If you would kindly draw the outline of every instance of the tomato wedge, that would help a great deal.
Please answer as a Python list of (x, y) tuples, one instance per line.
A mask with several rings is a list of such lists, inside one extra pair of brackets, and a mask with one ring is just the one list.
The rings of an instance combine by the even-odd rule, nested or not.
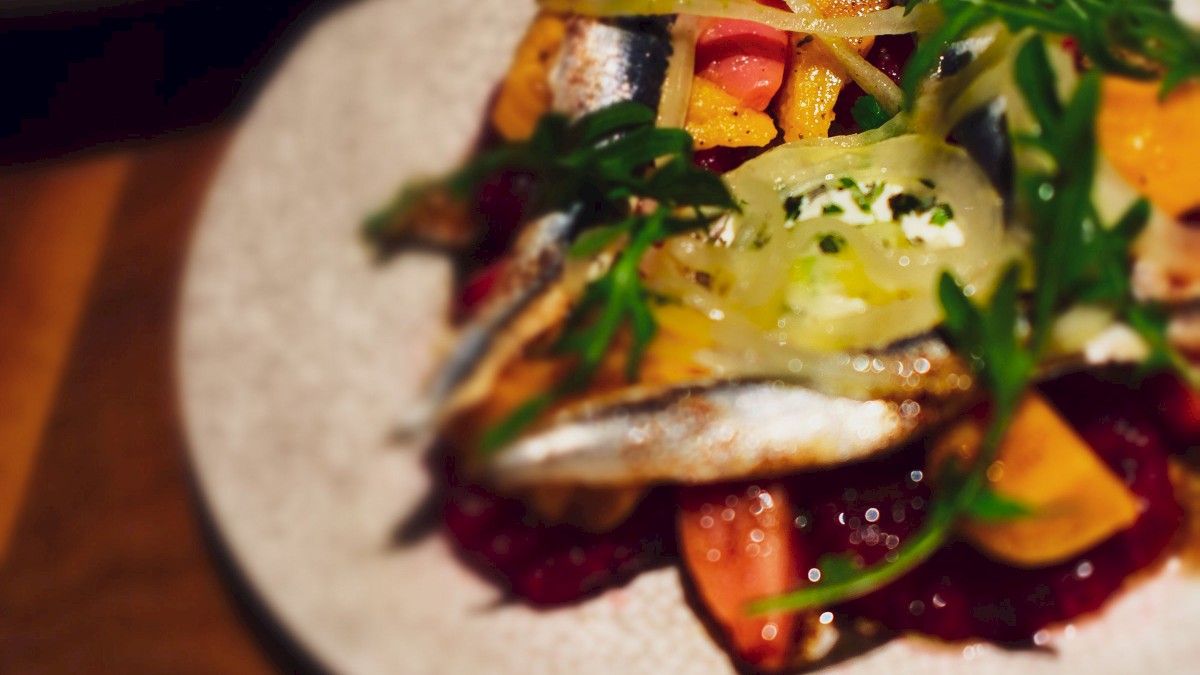
[(797, 544), (792, 510), (783, 487), (776, 484), (763, 487), (753, 485), (689, 487), (681, 491), (678, 527), (681, 553), (699, 596), (724, 632), (733, 651), (748, 664), (767, 671), (787, 666), (796, 623), (794, 615), (785, 613), (751, 617), (746, 610), (748, 602), (767, 596), (783, 594), (798, 584), (794, 552)]
[(788, 32), (750, 21), (730, 19), (719, 19), (711, 22), (700, 32), (696, 47), (696, 74), (715, 84), (738, 100), (744, 106), (760, 112), (765, 110), (781, 86), (789, 48)]

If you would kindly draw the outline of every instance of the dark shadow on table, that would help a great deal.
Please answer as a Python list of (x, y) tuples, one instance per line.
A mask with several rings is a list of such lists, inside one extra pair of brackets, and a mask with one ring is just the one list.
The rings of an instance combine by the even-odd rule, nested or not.
[[(44, 160), (92, 148), (141, 142), (225, 121), (244, 110), (258, 88), (300, 34), (326, 12), (354, 0), (115, 0), (29, 2), (0, 9), (0, 62), (7, 64), (0, 74), (0, 91), (4, 91), (4, 105), (0, 107), (0, 165)], [(63, 9), (91, 5), (90, 10)]]

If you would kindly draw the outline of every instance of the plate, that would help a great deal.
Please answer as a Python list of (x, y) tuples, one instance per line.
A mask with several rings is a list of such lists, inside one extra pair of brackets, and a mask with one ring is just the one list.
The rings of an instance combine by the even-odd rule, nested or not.
[[(212, 190), (190, 255), (181, 307), (178, 363), (188, 437), (202, 500), (235, 562), (278, 623), (330, 670), (342, 673), (730, 673), (731, 664), (684, 601), (677, 570), (664, 568), (575, 607), (545, 611), (497, 603), (498, 591), (460, 564), (440, 536), (406, 548), (395, 546), (392, 534), (430, 487), (418, 446), (397, 447), (387, 434), (436, 364), (448, 299), (449, 267), (432, 256), (412, 256), (382, 268), (372, 265), (356, 234), (361, 219), (406, 178), (447, 169), (463, 154), (478, 126), (482, 108), (533, 11), (533, 0), (371, 0), (349, 4), (316, 26), (292, 52), (247, 117)], [(1200, 584), (1172, 566), (1109, 605), (1101, 616), (1052, 632), (1053, 652), (1003, 652), (992, 647), (900, 640), (827, 671), (839, 673), (1088, 673), (1177, 672), (1200, 665)]]

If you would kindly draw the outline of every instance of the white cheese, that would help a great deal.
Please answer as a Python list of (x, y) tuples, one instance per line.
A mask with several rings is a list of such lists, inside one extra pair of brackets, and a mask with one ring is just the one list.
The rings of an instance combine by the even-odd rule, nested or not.
[[(804, 201), (796, 221), (803, 221), (827, 215), (834, 217), (850, 225), (859, 226), (896, 221), (889, 202), (893, 197), (905, 193), (901, 186), (886, 183), (877, 197), (871, 202), (869, 212), (860, 206), (853, 191), (846, 188), (831, 188), (816, 194)], [(921, 213), (913, 212), (904, 214), (898, 221), (908, 242), (934, 250), (941, 250), (964, 246), (965, 236), (961, 228), (953, 218), (941, 225), (931, 222), (937, 210), (932, 209)], [(870, 187), (859, 184), (859, 193), (870, 193)], [(835, 212), (827, 214), (826, 210), (832, 207)]]

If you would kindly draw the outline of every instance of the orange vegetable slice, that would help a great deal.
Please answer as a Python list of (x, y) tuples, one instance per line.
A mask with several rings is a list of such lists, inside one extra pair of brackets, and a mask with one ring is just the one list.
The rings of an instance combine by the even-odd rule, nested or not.
[[(834, 108), (842, 89), (849, 79), (845, 69), (825, 46), (808, 35), (797, 34), (792, 37), (793, 47), (784, 82), (776, 106), (784, 140), (788, 142), (806, 138), (822, 138), (827, 136), (834, 117)], [(889, 0), (825, 0), (814, 4), (827, 18), (857, 16), (886, 8), (890, 5)], [(870, 37), (848, 40), (864, 56), (875, 43)]]
[(1097, 121), (1097, 134), (1103, 152), (1122, 176), (1163, 211), (1176, 216), (1200, 206), (1200, 183), (1196, 182), (1195, 163), (1200, 154), (1200, 83), (1187, 83), (1177, 88), (1164, 100), (1159, 99), (1160, 83), (1135, 81), (1117, 77), (1105, 77), (1102, 87), (1102, 101)]
[(732, 147), (764, 146), (772, 141), (778, 133), (774, 122), (770, 116), (741, 104), (738, 99), (705, 78), (697, 76), (693, 80), (685, 126), (686, 130), (693, 136), (696, 148), (701, 150), (719, 146)]
[(552, 93), (549, 86), (549, 72), (554, 57), (561, 45), (565, 35), (566, 25), (561, 17), (542, 14), (533, 21), (516, 50), (512, 64), (500, 88), (492, 113), (492, 123), (502, 136), (509, 140), (523, 140), (531, 135), (539, 119), (549, 110), (552, 100)]
[[(1040, 567), (1060, 562), (1099, 543), (1132, 525), (1139, 514), (1136, 499), (1121, 481), (1042, 397), (1031, 394), (1024, 399), (1001, 445), (996, 462), (988, 470), (988, 486), (994, 492), (1031, 510), (1029, 515), (999, 522), (968, 520), (961, 525), (961, 532), (974, 546), (997, 559), (1022, 567)], [(967, 459), (977, 451), (983, 435), (982, 422), (966, 419), (950, 428), (936, 441), (930, 462), (935, 466), (953, 454)]]

